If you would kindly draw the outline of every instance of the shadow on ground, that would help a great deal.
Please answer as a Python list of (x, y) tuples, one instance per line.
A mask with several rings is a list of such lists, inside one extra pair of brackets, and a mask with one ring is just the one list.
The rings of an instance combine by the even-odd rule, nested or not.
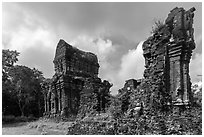
[(24, 126), (28, 124), (28, 122), (21, 122), (19, 123), (12, 123), (6, 124), (2, 124), (2, 128), (16, 127)]

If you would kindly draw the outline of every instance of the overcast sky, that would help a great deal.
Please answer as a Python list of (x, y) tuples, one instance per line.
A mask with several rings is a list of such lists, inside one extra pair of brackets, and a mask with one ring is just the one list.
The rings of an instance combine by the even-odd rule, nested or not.
[(56, 47), (59, 39), (63, 39), (70, 44), (83, 50), (95, 53), (98, 57), (100, 66), (99, 73), (99, 77), (108, 80), (115, 85), (111, 89), (113, 94), (117, 93), (118, 89), (123, 87), (125, 80), (132, 78), (137, 79), (142, 78), (144, 69), (144, 59), (142, 55), (142, 43), (149, 37), (152, 26), (155, 20), (165, 20), (169, 12), (175, 7), (183, 7), (187, 10), (192, 7), (196, 7), (194, 21), (196, 48), (193, 53), (193, 57), (190, 66), (190, 71), (191, 79), (194, 83), (200, 79), (197, 75), (202, 74), (202, 8), (201, 3), (153, 3), (2, 3), (2, 23), (3, 27), (2, 34), (3, 49), (9, 49), (16, 50), (20, 52), (19, 60), (17, 64), (24, 65), (32, 68), (34, 67), (42, 71), (45, 77), (50, 78), (54, 75), (54, 66), (53, 61)]

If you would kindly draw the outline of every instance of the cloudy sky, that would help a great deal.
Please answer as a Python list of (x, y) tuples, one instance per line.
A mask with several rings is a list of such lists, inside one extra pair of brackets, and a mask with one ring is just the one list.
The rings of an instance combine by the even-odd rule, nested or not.
[(195, 82), (200, 79), (197, 75), (202, 74), (202, 7), (201, 3), (153, 3), (2, 3), (2, 24), (3, 28), (2, 33), (2, 48), (16, 50), (20, 52), (19, 60), (17, 64), (24, 65), (32, 68), (34, 67), (42, 71), (45, 77), (50, 78), (54, 73), (53, 61), (56, 47), (59, 39), (63, 39), (70, 44), (83, 50), (95, 53), (98, 57), (100, 66), (99, 77), (108, 80), (115, 85), (111, 89), (113, 94), (116, 94), (118, 89), (123, 87), (125, 80), (132, 78), (137, 79), (142, 77), (144, 69), (144, 62), (141, 45), (150, 35), (151, 28), (155, 20), (160, 20), (164, 21), (170, 10), (177, 6), (188, 9), (194, 6), (196, 9), (194, 21), (196, 48), (193, 53), (193, 57), (190, 66), (190, 72), (192, 81)]

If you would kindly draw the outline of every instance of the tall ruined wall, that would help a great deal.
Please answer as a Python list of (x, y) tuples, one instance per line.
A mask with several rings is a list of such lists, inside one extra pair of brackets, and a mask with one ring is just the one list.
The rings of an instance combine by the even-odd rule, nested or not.
[(145, 100), (146, 105), (151, 105), (151, 107), (159, 108), (163, 107), (167, 105), (186, 105), (190, 104), (191, 100), (191, 92), (190, 85), (191, 85), (189, 73), (189, 64), (192, 52), (195, 47), (192, 23), (193, 25), (193, 19), (195, 8), (191, 8), (190, 10), (186, 11), (182, 8), (174, 8), (168, 15), (167, 19), (163, 25), (158, 26), (154, 32), (153, 35), (148, 38), (143, 44), (143, 53), (145, 60), (144, 82), (147, 84), (146, 93), (148, 97), (146, 101)]
[[(158, 34), (154, 34), (154, 36), (150, 37), (143, 43), (143, 47), (144, 53), (143, 53), (145, 60), (145, 67), (144, 76), (145, 80), (144, 80), (147, 85), (147, 89), (145, 89), (149, 91), (147, 93), (149, 97), (149, 100), (146, 100), (145, 103), (153, 105), (153, 107), (158, 107), (163, 105), (161, 104), (167, 103), (168, 100), (169, 102), (169, 92), (165, 90), (167, 89), (165, 87), (167, 83), (164, 82), (167, 81), (168, 77), (164, 77), (166, 76), (165, 71), (166, 68), (167, 70), (167, 66), (165, 65), (165, 61), (167, 44), (166, 42), (168, 41), (169, 33), (164, 33), (167, 34), (163, 37), (161, 37), (160, 38), (160, 33), (156, 33)], [(161, 31), (160, 32), (161, 32), (165, 30), (165, 28)]]

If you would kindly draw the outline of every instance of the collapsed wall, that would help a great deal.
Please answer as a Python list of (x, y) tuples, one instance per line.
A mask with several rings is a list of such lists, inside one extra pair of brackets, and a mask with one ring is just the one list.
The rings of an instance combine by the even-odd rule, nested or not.
[(85, 81), (83, 89), (80, 93), (80, 100), (79, 111), (77, 115), (77, 118), (80, 119), (84, 118), (86, 116), (92, 116), (99, 113), (104, 113), (109, 106), (111, 100), (110, 89), (112, 85), (107, 81), (106, 80), (102, 81), (101, 80), (100, 78), (89, 78), (85, 80)]

